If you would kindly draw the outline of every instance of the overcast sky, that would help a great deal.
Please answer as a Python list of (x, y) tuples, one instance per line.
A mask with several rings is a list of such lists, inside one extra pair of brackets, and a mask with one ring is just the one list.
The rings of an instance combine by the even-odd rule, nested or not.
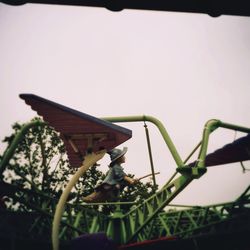
[[(102, 8), (60, 6), (28, 4), (16, 7), (10, 6), (0, 3), (0, 111), (1, 123), (0, 140), (11, 133), (11, 125), (16, 121), (27, 122), (37, 114), (17, 96), (21, 93), (32, 93), (96, 117), (139, 115), (145, 114), (156, 117), (164, 124), (183, 161), (201, 139), (203, 127), (207, 120), (214, 118), (230, 123), (250, 127), (250, 82), (250, 17), (222, 16), (215, 18), (201, 14), (194, 14), (129, 10), (114, 13)], [(243, 174), (241, 167), (240, 163), (209, 168), (206, 174), (198, 180), (193, 181), (172, 203), (195, 204), (207, 204), (230, 201), (236, 199), (250, 183), (250, 171)], [(126, 171), (139, 177), (150, 172), (150, 168), (143, 124), (118, 124), (133, 130), (133, 138), (121, 146), (128, 146), (127, 161), (124, 167)], [(154, 125), (149, 124), (155, 166), (155, 170), (162, 173), (156, 178), (161, 187), (175, 171), (176, 166), (163, 140)], [(219, 129), (211, 137), (209, 152), (235, 139), (234, 131)], [(106, 172), (108, 158), (105, 156), (101, 169)], [(0, 152), (4, 152), (5, 144), (0, 144)], [(236, 139), (244, 134), (236, 133)], [(246, 161), (246, 166), (250, 168), (250, 164)]]

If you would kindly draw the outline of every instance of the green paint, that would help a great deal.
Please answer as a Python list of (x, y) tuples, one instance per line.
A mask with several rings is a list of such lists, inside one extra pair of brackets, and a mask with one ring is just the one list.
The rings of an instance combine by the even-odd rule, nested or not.
[(0, 163), (0, 175), (2, 174), (5, 169), (5, 168), (12, 156), (13, 156), (17, 146), (22, 140), (30, 128), (34, 127), (43, 126), (47, 124), (44, 122), (39, 121), (35, 121), (27, 124), (23, 126), (14, 138), (11, 144), (7, 150), (6, 150)]
[[(215, 205), (201, 208), (197, 207), (185, 210), (166, 213), (162, 211), (184, 188), (196, 178), (199, 178), (206, 172), (205, 159), (207, 152), (210, 134), (218, 128), (224, 128), (243, 132), (250, 133), (250, 129), (245, 127), (221, 122), (221, 121), (214, 119), (207, 122), (204, 127), (202, 139), (187, 158), (183, 162), (179, 155), (171, 139), (162, 123), (157, 119), (151, 116), (144, 116), (108, 117), (102, 119), (112, 122), (152, 122), (159, 130), (164, 140), (176, 163), (178, 172), (180, 176), (176, 177), (177, 171), (157, 193), (140, 204), (128, 202), (89, 204), (83, 206), (75, 205), (65, 204), (67, 211), (74, 211), (67, 222), (62, 222), (62, 226), (60, 236), (64, 239), (68, 239), (69, 231), (72, 232), (72, 237), (76, 236), (81, 232), (86, 232), (93, 233), (102, 231), (106, 232), (108, 236), (112, 238), (120, 244), (125, 244), (129, 242), (147, 240), (147, 239), (173, 235), (178, 236), (187, 237), (196, 230), (201, 230), (205, 228), (228, 218), (230, 214), (224, 212), (226, 211), (238, 208), (239, 204), (243, 207), (249, 202), (249, 195), (238, 199), (235, 203)], [(4, 171), (6, 166), (13, 155), (17, 146), (31, 127), (46, 125), (42, 122), (37, 121), (28, 124), (23, 127), (16, 136), (10, 146), (6, 151), (0, 164), (0, 174)], [(110, 217), (104, 216), (96, 211), (89, 213), (87, 207), (95, 205), (112, 205), (117, 205), (116, 211)], [(185, 165), (188, 160), (198, 148), (200, 149), (196, 166), (192, 168)], [(128, 213), (123, 214), (120, 208), (123, 204), (132, 206)], [(38, 218), (32, 226), (32, 230), (40, 224)], [(33, 190), (37, 195), (43, 197), (47, 198), (37, 190)], [(52, 218), (52, 213), (44, 212), (47, 217)], [(181, 222), (184, 220), (188, 221), (188, 226)], [(82, 229), (75, 228), (80, 224)], [(48, 203), (44, 202), (45, 210)], [(70, 227), (70, 222), (73, 222)]]

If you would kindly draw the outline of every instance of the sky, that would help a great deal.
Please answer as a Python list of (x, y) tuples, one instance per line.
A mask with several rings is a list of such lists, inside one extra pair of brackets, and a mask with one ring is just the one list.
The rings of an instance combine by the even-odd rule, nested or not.
[[(128, 116), (145, 114), (159, 119), (164, 125), (183, 161), (201, 139), (203, 127), (207, 121), (214, 118), (229, 123), (250, 127), (250, 83), (250, 17), (224, 16), (213, 18), (204, 14), (198, 14), (133, 10), (126, 10), (115, 12), (100, 8), (29, 4), (14, 7), (0, 3), (0, 113), (1, 121), (0, 140), (11, 133), (11, 125), (16, 122), (27, 122), (37, 114), (19, 98), (19, 93), (32, 93), (96, 117)], [(250, 181), (250, 171), (243, 173), (240, 163), (208, 168), (208, 172), (198, 180), (194, 180), (172, 203), (194, 205), (207, 205), (235, 200), (247, 187)], [(151, 173), (143, 123), (123, 123), (119, 125), (133, 130), (133, 138), (119, 146), (128, 146), (128, 151), (124, 167), (125, 171), (139, 177)], [(177, 167), (157, 128), (148, 122), (155, 170), (161, 173), (155, 178), (160, 187), (171, 177)], [(209, 153), (243, 135), (230, 130), (218, 129), (210, 136)], [(100, 170), (106, 172), (109, 159), (106, 155), (101, 162)], [(4, 152), (6, 145), (0, 142), (0, 153)], [(250, 168), (249, 160), (244, 166)]]

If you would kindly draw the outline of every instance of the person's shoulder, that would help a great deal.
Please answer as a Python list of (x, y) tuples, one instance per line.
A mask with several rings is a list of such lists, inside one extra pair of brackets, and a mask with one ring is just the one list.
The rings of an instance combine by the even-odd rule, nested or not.
[(116, 168), (122, 168), (120, 164), (116, 163), (111, 167)]

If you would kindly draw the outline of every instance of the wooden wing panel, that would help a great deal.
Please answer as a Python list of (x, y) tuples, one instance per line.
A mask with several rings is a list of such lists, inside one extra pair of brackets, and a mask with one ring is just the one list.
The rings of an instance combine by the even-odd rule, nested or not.
[(21, 94), (20, 97), (34, 110), (50, 125), (55, 128), (56, 131), (60, 132), (60, 136), (64, 142), (71, 167), (79, 167), (81, 164), (85, 154), (90, 151), (95, 152), (104, 149), (109, 150), (119, 145), (132, 137), (132, 131), (123, 127), (111, 123), (103, 120), (78, 111), (32, 94)]

